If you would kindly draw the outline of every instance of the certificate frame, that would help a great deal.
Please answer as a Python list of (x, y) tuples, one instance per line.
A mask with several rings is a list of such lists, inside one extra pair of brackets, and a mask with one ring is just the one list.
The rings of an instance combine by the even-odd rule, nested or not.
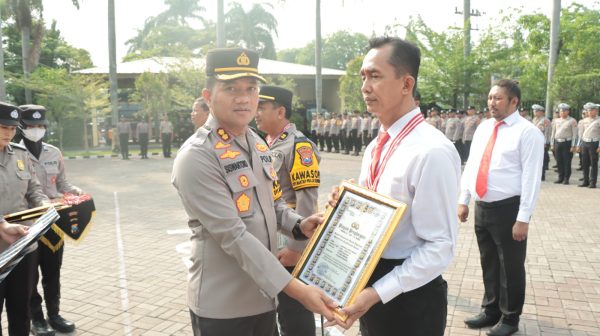
[(323, 224), (318, 226), (291, 275), (306, 284), (320, 287), (328, 297), (338, 303), (338, 307), (332, 311), (339, 318), (345, 321), (347, 317), (340, 309), (352, 304), (356, 299), (359, 293), (364, 289), (389, 241), (405, 212), (407, 205), (401, 202), (344, 180), (339, 187), (339, 197), (335, 206), (328, 208), (325, 214)]

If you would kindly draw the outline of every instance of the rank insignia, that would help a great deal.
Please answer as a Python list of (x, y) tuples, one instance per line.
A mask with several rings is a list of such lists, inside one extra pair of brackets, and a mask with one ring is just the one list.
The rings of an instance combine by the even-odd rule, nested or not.
[(218, 128), (220, 129), (217, 129), (217, 133), (222, 140), (224, 141), (228, 141), (230, 138), (229, 134), (222, 128)]
[(20, 171), (24, 171), (25, 170), (25, 166), (23, 161), (21, 160), (17, 160), (17, 167)]
[(242, 52), (238, 57), (236, 60), (237, 64), (239, 65), (246, 66), (250, 64), (250, 60), (248, 56), (244, 53), (246, 52)]
[(227, 150), (226, 152), (220, 155), (220, 158), (223, 159), (233, 159), (240, 155), (242, 153), (238, 151)]
[(286, 139), (288, 135), (288, 134), (287, 132), (283, 132), (280, 136), (279, 139), (282, 140)]
[(238, 179), (239, 179), (240, 185), (245, 188), (248, 187), (249, 183), (248, 177), (245, 175), (240, 175)]
[(217, 149), (223, 149), (231, 147), (231, 144), (226, 144), (220, 141), (218, 142), (217, 143), (214, 148)]
[(266, 145), (259, 143), (257, 143), (255, 147), (257, 147), (255, 148), (261, 152), (265, 152), (269, 149), (268, 148)]
[(313, 151), (311, 147), (309, 146), (301, 146), (296, 149), (296, 150), (300, 157), (302, 165), (309, 167), (312, 165), (313, 161), (312, 157), (313, 155)]
[(271, 177), (275, 180), (279, 179), (278, 178), (277, 174), (274, 168), (272, 166), (270, 172)]
[(236, 200), (236, 206), (239, 212), (247, 212), (250, 208), (250, 197), (244, 193), (242, 193)]

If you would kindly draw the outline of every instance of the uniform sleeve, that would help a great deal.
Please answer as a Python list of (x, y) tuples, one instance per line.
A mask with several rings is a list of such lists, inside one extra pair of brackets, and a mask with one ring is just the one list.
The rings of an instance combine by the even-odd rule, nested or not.
[(31, 208), (36, 207), (42, 206), (50, 203), (50, 199), (44, 194), (42, 186), (39, 181), (36, 173), (32, 163), (27, 155), (26, 161), (28, 166), (28, 168), (31, 173), (31, 178), (28, 183), (27, 191), (25, 196), (28, 202), (28, 204)]
[(58, 153), (59, 159), (58, 158), (59, 165), (58, 163), (59, 172), (56, 180), (57, 190), (61, 193), (73, 193), (78, 195), (82, 193), (81, 189), (73, 185), (67, 180), (65, 171), (64, 158), (60, 152)]
[(521, 138), (520, 145), (521, 164), (522, 168), (521, 183), (521, 197), (519, 211), (517, 215), (517, 220), (522, 222), (529, 223), (534, 208), (536, 203), (541, 184), (541, 178), (543, 159), (544, 140), (542, 135), (534, 129), (528, 129)]
[[(314, 187), (299, 190), (295, 192), (296, 198), (296, 212), (303, 217), (307, 217), (317, 212), (318, 188)], [(299, 241), (292, 239), (288, 239), (287, 247), (290, 249), (298, 252), (302, 252), (307, 245), (308, 241)]]
[[(244, 270), (263, 291), (273, 298), (290, 282), (291, 276), (280, 264), (276, 258), (262, 243), (246, 230), (246, 226), (239, 216), (231, 197), (230, 191), (221, 173), (217, 160), (213, 155), (198, 148), (188, 146), (186, 151), (179, 154), (176, 158), (173, 169), (172, 182), (178, 192), (188, 216), (192, 219), (198, 219), (208, 234), (219, 244), (223, 251), (235, 259), (240, 268)], [(279, 217), (284, 217), (284, 212), (282, 208), (278, 212)]]
[(571, 144), (571, 147), (577, 146), (579, 137), (578, 135), (578, 131), (577, 122), (573, 118), (571, 125), (573, 137)]

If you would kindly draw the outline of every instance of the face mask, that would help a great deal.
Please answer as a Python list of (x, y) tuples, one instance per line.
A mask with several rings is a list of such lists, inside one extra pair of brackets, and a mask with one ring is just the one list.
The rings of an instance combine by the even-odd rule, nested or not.
[(33, 142), (36, 142), (40, 140), (44, 137), (46, 131), (45, 128), (39, 128), (35, 127), (37, 128), (32, 128), (24, 129), (23, 131), (24, 137)]

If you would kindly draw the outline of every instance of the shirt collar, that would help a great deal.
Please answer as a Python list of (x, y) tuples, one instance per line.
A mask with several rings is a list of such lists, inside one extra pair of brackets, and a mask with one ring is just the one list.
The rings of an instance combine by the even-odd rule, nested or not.
[(508, 116), (506, 117), (502, 120), (506, 125), (511, 126), (517, 122), (520, 116), (520, 115), (518, 112), (518, 110), (516, 110)]
[(409, 122), (413, 117), (419, 113), (421, 113), (420, 107), (416, 107), (416, 108), (407, 113), (395, 122), (392, 125), (387, 131), (388, 135), (389, 134), (391, 139), (394, 139), (402, 130)]

